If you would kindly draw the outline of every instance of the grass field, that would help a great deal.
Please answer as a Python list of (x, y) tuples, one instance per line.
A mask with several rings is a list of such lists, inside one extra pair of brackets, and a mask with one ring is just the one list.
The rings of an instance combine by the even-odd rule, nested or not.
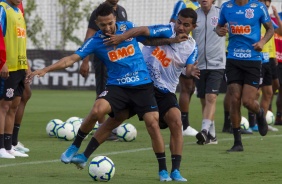
[[(79, 170), (73, 165), (60, 163), (60, 154), (72, 143), (65, 141), (61, 141), (56, 138), (51, 138), (47, 136), (45, 129), (47, 122), (52, 119), (57, 118), (64, 120), (72, 116), (86, 117), (95, 99), (95, 91), (60, 91), (34, 90), (32, 97), (28, 104), (19, 136), (20, 141), (30, 148), (29, 158), (4, 159), (0, 159), (0, 184), (7, 184), (15, 183), (22, 184), (30, 184), (37, 183), (44, 184), (51, 183), (62, 184), (93, 183), (92, 179), (88, 175), (88, 169)], [(243, 135), (244, 152), (240, 153), (228, 153), (225, 151), (233, 145), (233, 134), (221, 133), (223, 122), (223, 95), (219, 95), (217, 103), (216, 122), (216, 128), (219, 145), (197, 146), (195, 137), (185, 137), (184, 147), (181, 167), (182, 175), (188, 179), (188, 183), (195, 184), (262, 184), (266, 183), (271, 184), (282, 184), (282, 174), (281, 170), (282, 164), (282, 126), (278, 132), (269, 132), (268, 135), (262, 138), (257, 132), (252, 135)], [(128, 143), (122, 142), (106, 142), (98, 148), (90, 158), (99, 155), (105, 155), (109, 157), (114, 161), (116, 168), (116, 173), (110, 183), (115, 184), (148, 184), (159, 183), (157, 172), (158, 168), (154, 153), (151, 148), (151, 144), (148, 133), (146, 132), (144, 122), (139, 122), (135, 116), (127, 121), (135, 125), (138, 132), (137, 140)], [(201, 107), (198, 99), (194, 95), (190, 107), (190, 120), (193, 127), (199, 130), (201, 126)], [(167, 164), (169, 171), (171, 167), (170, 154), (168, 146), (169, 134), (169, 130), (163, 130), (162, 133), (166, 143)], [(80, 150), (82, 152), (90, 139), (89, 137), (82, 145)], [(242, 109), (245, 116), (247, 115), (246, 109)]]

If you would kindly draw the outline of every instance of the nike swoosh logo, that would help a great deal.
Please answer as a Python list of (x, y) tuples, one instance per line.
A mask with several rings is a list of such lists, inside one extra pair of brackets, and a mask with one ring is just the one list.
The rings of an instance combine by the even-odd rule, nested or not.
[(151, 106), (151, 109), (157, 108), (157, 106)]

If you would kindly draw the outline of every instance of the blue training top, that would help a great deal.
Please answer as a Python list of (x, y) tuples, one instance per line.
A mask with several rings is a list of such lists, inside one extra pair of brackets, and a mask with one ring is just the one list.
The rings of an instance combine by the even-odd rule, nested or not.
[[(95, 33), (95, 35), (87, 40), (75, 53), (79, 55), (82, 59), (93, 53), (106, 65), (108, 77), (107, 81), (107, 85), (115, 85), (119, 86), (128, 87), (151, 83), (152, 81), (149, 74), (148, 70), (141, 51), (138, 44), (138, 41), (145, 39), (142, 37), (131, 38), (122, 42), (116, 46), (108, 46), (104, 44), (104, 40), (108, 37), (100, 30)], [(166, 27), (159, 27), (161, 26), (153, 27), (148, 28), (150, 29), (150, 37), (164, 37), (169, 38), (171, 34), (171, 30)], [(134, 27), (134, 23), (127, 21), (120, 22), (116, 22), (117, 29), (115, 34), (119, 35), (124, 33), (125, 31)]]
[(230, 1), (223, 3), (221, 9), (220, 16), (218, 22), (218, 24), (222, 26), (228, 23), (229, 25), (229, 42), (227, 50), (228, 50), (228, 54), (227, 58), (235, 59), (240, 60), (246, 60), (261, 61), (261, 53), (254, 50), (253, 44), (258, 42), (261, 38), (261, 24), (268, 22), (271, 20), (266, 7), (264, 4), (256, 0), (250, 0), (246, 5), (242, 6), (238, 6), (235, 2), (235, 0), (230, 0)]

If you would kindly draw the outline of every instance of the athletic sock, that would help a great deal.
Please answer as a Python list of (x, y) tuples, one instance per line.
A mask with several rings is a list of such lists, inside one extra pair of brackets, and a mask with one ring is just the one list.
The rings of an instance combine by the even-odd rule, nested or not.
[(85, 133), (83, 132), (79, 129), (76, 137), (73, 143), (73, 145), (74, 145), (79, 148), (80, 147), (82, 142), (84, 139), (88, 134), (89, 133)]
[(251, 127), (254, 127), (256, 124), (256, 117), (255, 113), (249, 112), (248, 113), (249, 126)]
[(214, 137), (216, 136), (215, 127), (215, 123), (213, 120), (212, 122), (208, 131), (209, 131), (210, 135)]
[(165, 152), (161, 153), (155, 153), (156, 156), (158, 161), (159, 167), (159, 171), (166, 170), (167, 170), (166, 163), (166, 157)]
[(0, 149), (5, 148), (4, 145), (4, 134), (0, 134)]
[(212, 123), (212, 121), (208, 119), (203, 119), (202, 122), (202, 129), (200, 130), (206, 130), (208, 132)]
[(183, 131), (186, 130), (189, 125), (189, 119), (188, 121), (189, 113), (187, 112), (181, 112), (181, 116), (183, 128)]
[(279, 120), (280, 121), (282, 117), (282, 112), (277, 112), (276, 115), (276, 120)]
[(100, 145), (95, 137), (92, 137), (84, 152), (84, 154), (88, 159), (90, 156), (99, 146)]
[(234, 145), (242, 145), (241, 136), (241, 129), (239, 128), (233, 128), (234, 141)]
[(175, 170), (175, 169), (179, 170), (181, 161), (181, 155), (171, 155), (172, 167), (171, 172)]
[(18, 144), (18, 135), (20, 127), (20, 124), (16, 123), (14, 125), (12, 137), (12, 145), (15, 146)]
[(12, 148), (12, 134), (5, 134), (4, 132), (4, 146), (6, 150), (11, 150)]

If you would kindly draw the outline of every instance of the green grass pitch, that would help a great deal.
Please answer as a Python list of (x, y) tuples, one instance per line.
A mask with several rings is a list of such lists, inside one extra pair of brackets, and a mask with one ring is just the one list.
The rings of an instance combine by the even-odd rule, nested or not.
[[(77, 170), (73, 164), (64, 164), (60, 162), (60, 154), (73, 142), (69, 141), (61, 141), (56, 138), (51, 138), (47, 136), (45, 129), (48, 121), (55, 118), (60, 119), (64, 121), (71, 116), (85, 117), (89, 112), (95, 100), (95, 91), (79, 91), (33, 90), (32, 97), (28, 103), (20, 132), (19, 139), (26, 146), (30, 149), (29, 158), (0, 159), (0, 184), (7, 184), (15, 183), (24, 184), (48, 184), (52, 183), (61, 184), (75, 184), (82, 183), (89, 184), (94, 182), (88, 175), (87, 168), (83, 170)], [(184, 177), (188, 179), (188, 183), (193, 184), (275, 184), (282, 183), (282, 174), (281, 170), (282, 158), (282, 127), (276, 126), (280, 130), (277, 132), (269, 132), (266, 137), (261, 137), (257, 132), (252, 135), (243, 135), (244, 152), (240, 153), (228, 153), (225, 151), (233, 145), (233, 134), (221, 133), (223, 122), (223, 99), (224, 95), (220, 94), (218, 98), (215, 118), (217, 135), (219, 141), (218, 145), (196, 145), (196, 137), (184, 137), (184, 144), (181, 168), (181, 172)], [(151, 147), (151, 142), (144, 123), (134, 117), (126, 121), (132, 123), (137, 129), (138, 134), (136, 140), (132, 142), (106, 142), (97, 149), (90, 158), (99, 155), (105, 155), (112, 159), (115, 164), (116, 170), (115, 176), (109, 182), (113, 184), (150, 184), (159, 183), (158, 178), (158, 168), (156, 159)], [(201, 126), (201, 109), (199, 100), (193, 95), (190, 107), (190, 120), (192, 127), (199, 130)], [(170, 152), (168, 147), (169, 141), (169, 130), (161, 130), (166, 144), (166, 151), (168, 171), (171, 167)], [(83, 142), (80, 152), (84, 149), (91, 137)], [(247, 117), (246, 109), (242, 108), (243, 115)]]

